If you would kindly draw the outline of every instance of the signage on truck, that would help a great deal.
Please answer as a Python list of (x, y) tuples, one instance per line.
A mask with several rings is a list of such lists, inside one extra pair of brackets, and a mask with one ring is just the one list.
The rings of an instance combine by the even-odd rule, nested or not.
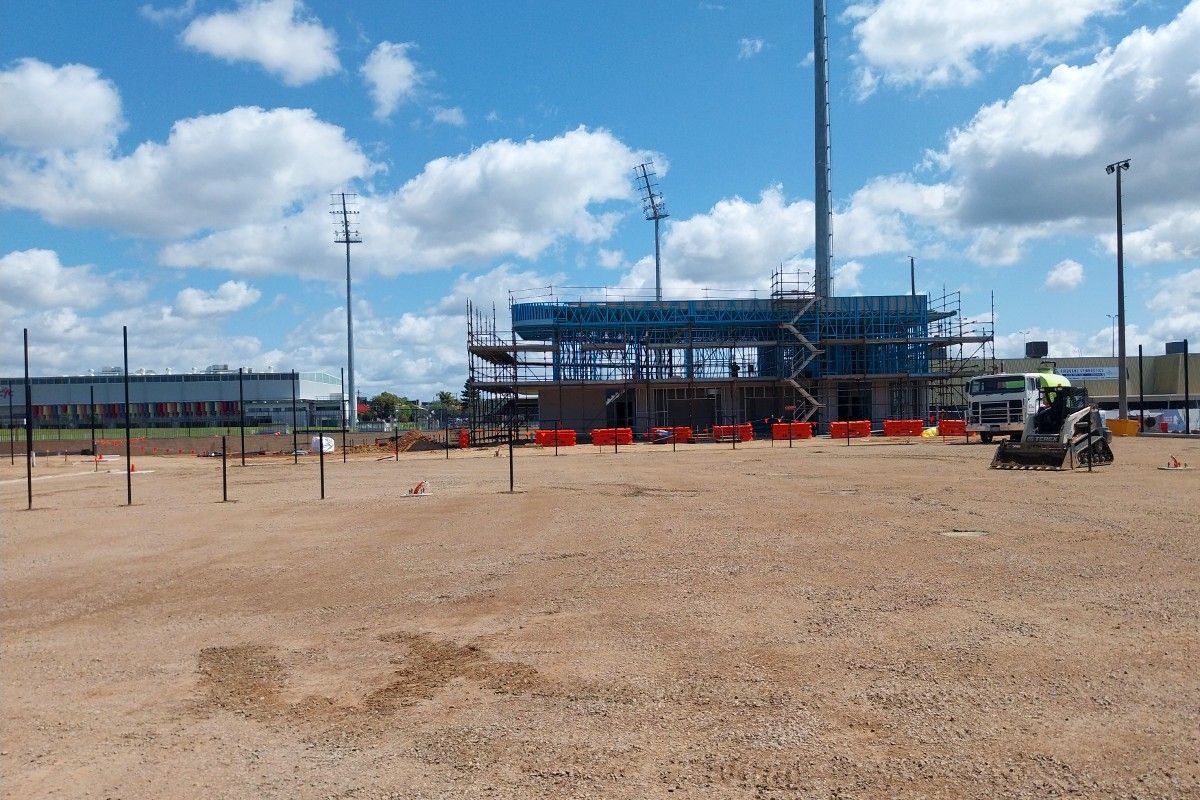
[(1057, 373), (1070, 380), (1113, 380), (1118, 379), (1118, 367), (1064, 367), (1057, 369)]

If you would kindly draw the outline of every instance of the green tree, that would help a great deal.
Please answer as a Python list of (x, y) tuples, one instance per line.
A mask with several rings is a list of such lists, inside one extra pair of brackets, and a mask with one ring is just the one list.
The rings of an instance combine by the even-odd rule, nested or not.
[(368, 421), (389, 421), (397, 418), (402, 405), (403, 399), (392, 393), (386, 391), (377, 395), (368, 402)]

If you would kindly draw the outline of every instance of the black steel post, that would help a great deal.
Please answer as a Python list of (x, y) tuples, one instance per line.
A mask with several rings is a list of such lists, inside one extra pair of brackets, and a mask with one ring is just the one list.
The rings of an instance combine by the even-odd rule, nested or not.
[(320, 496), (322, 500), (325, 499), (325, 481), (324, 458), (324, 450), (323, 437), (322, 433), (318, 430), (318, 444), (320, 470)]
[(293, 434), (293, 452), (294, 464), (298, 464), (298, 433), (297, 410), (297, 372), (293, 369), (291, 382), (292, 396), (292, 414), (293, 422), (292, 426)]
[(398, 442), (398, 427), (399, 423), (397, 418), (397, 420), (394, 424), (394, 437), (395, 461), (398, 462), (399, 449)]
[(96, 455), (95, 415), (94, 386), (89, 386), (89, 415), (91, 443), (91, 451), (94, 462)]
[(1143, 433), (1146, 429), (1146, 420), (1144, 399), (1143, 358), (1143, 346), (1139, 343), (1138, 350), (1138, 367), (1139, 389), (1139, 428)]
[(515, 489), (514, 458), (513, 448), (514, 428), (514, 414), (510, 413), (509, 417), (508, 432), (508, 451), (509, 473), (509, 492), (513, 493)]
[(123, 371), (125, 422), (126, 460), (127, 494), (127, 505), (132, 505), (132, 472), (133, 468), (131, 446), (130, 401), (128, 355), (127, 326), (123, 326)]
[(559, 422), (557, 419), (555, 422), (554, 434), (554, 438), (555, 456), (559, 455), (558, 454), (559, 428)]
[(1189, 366), (1188, 362), (1189, 356), (1189, 346), (1188, 339), (1183, 339), (1183, 360), (1184, 384), (1185, 434), (1191, 434), (1190, 413), (1190, 397)]
[(227, 445), (226, 441), (227, 437), (223, 435), (221, 438), (222, 446), (222, 451), (221, 455), (222, 461), (222, 498), (223, 502), (227, 502)]
[(239, 366), (238, 375), (239, 401), (239, 420), (240, 436), (241, 466), (245, 467), (245, 426), (244, 403), (244, 395), (243, 380), (244, 368)]
[(339, 405), (339, 415), (342, 437), (342, 444), (343, 462), (346, 463), (347, 459), (346, 445), (347, 433), (345, 405), (344, 368), (340, 368), (341, 391)]
[(33, 445), (32, 406), (31, 397), (31, 382), (29, 372), (28, 341), (28, 329), (23, 329), (24, 367), (25, 419), (27, 478), (27, 509), (32, 510), (32, 479)]
[(444, 429), (444, 438), (445, 456), (446, 460), (449, 460), (449, 452), (450, 450), (448, 429), (449, 431), (449, 417), (445, 415), (443, 419)]
[(8, 387), (8, 403), (9, 407), (8, 422), (10, 445), (10, 465), (15, 465), (15, 422), (13, 416), (13, 399), (12, 382), (10, 381)]

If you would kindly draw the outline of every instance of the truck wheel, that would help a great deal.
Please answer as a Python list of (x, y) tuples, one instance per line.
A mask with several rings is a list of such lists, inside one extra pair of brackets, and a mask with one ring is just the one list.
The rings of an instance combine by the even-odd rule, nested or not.
[(980, 432), (980, 439), (983, 444), (991, 444), (993, 440), (993, 434), (990, 432)]

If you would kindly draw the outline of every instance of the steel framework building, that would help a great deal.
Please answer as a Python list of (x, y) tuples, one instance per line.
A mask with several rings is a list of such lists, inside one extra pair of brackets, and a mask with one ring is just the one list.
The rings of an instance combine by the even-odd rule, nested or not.
[(490, 318), (475, 307), (468, 308), (469, 419), (475, 441), (492, 441), (502, 435), (527, 399), (536, 397), (541, 426), (572, 428), (582, 432), (599, 427), (632, 427), (640, 434), (655, 426), (687, 426), (697, 430), (778, 416), (826, 423), (837, 420), (924, 417), (945, 392), (944, 387), (961, 384), (970, 364), (979, 362), (994, 338), (990, 321), (965, 324), (955, 294), (931, 302), (923, 295), (818, 297), (806, 275), (775, 272), (769, 296), (656, 301), (609, 290), (554, 288), (515, 293), (510, 297), (511, 331), (498, 330), (494, 308)]

